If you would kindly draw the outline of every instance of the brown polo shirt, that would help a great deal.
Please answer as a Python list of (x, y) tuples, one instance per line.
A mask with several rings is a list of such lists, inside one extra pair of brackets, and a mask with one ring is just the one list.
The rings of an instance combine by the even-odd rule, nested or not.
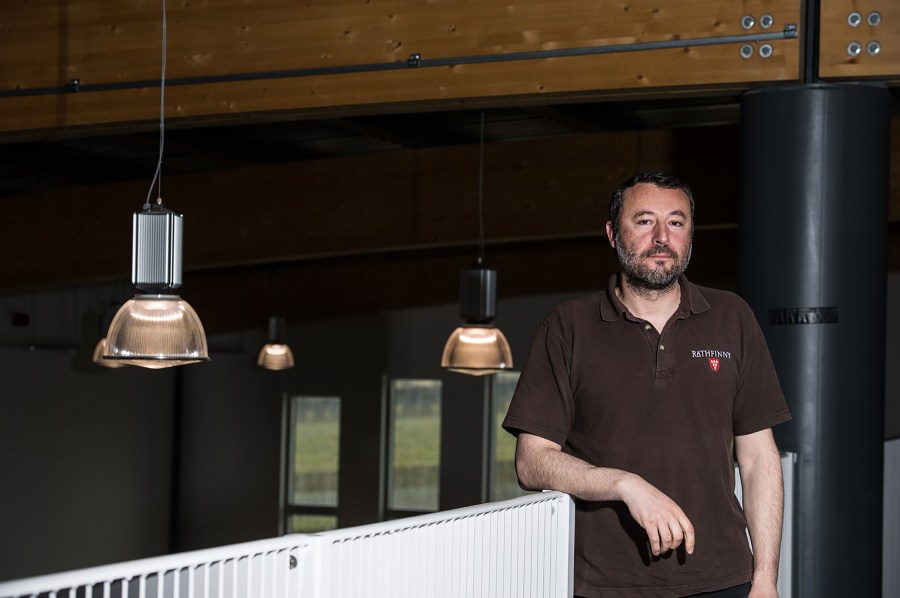
[(615, 295), (616, 275), (605, 291), (557, 306), (540, 325), (503, 425), (510, 433), (528, 432), (560, 444), (564, 451), (589, 463), (636, 473), (668, 495), (682, 508), (695, 527), (696, 543), (694, 554), (686, 556), (684, 548), (653, 558), (646, 535), (621, 501), (600, 502), (576, 500), (575, 594), (589, 597), (671, 597), (726, 588), (748, 582), (752, 574), (752, 558), (745, 533), (746, 521), (734, 493), (733, 437), (759, 431), (791, 419), (763, 336), (750, 308), (736, 294), (692, 285), (683, 275), (680, 307), (660, 335), (652, 325), (631, 315)]

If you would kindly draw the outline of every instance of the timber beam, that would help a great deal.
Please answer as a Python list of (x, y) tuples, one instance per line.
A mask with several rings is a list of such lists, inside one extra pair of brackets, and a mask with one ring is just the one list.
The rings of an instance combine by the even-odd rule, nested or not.
[[(711, 0), (688, 0), (662, 5), (650, 0), (635, 0), (625, 3), (590, 0), (533, 0), (466, 2), (312, 0), (301, 3), (273, 0), (263, 7), (240, 0), (217, 0), (199, 3), (168, 3), (166, 112), (169, 119), (199, 122), (244, 118), (304, 118), (326, 111), (386, 112), (445, 107), (461, 103), (579, 101), (586, 98), (699, 93), (727, 89), (730, 93), (756, 85), (799, 80), (801, 30), (787, 36), (784, 32), (801, 24), (801, 0), (722, 2)], [(89, 127), (149, 126), (158, 118), (161, 69), (162, 14), (158, 4), (127, 0), (34, 1), (0, 6), (0, 40), (6, 50), (0, 58), (0, 133), (18, 136)]]

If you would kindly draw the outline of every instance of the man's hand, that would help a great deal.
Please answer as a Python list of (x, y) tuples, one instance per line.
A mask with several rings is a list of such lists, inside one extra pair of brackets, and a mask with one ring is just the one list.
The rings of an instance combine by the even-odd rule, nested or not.
[(658, 556), (683, 544), (688, 554), (693, 554), (695, 540), (693, 526), (681, 508), (666, 495), (638, 475), (618, 469), (595, 467), (571, 455), (562, 452), (560, 445), (546, 439), (523, 432), (518, 437), (516, 457), (516, 470), (522, 488), (534, 490), (541, 489), (564, 491), (585, 500), (600, 501), (616, 500), (625, 502), (633, 518), (647, 533), (653, 554)]
[(683, 542), (688, 555), (693, 553), (695, 544), (694, 528), (682, 509), (669, 497), (637, 475), (630, 475), (621, 481), (621, 495), (633, 518), (647, 533), (653, 555), (658, 556), (670, 550), (677, 549)]

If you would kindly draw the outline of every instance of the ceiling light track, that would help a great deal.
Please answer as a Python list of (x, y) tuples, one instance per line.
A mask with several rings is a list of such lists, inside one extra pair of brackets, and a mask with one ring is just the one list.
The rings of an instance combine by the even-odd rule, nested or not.
[[(503, 53), (430, 59), (424, 59), (420, 53), (412, 53), (405, 62), (372, 63), (245, 73), (175, 78), (167, 79), (164, 85), (171, 86), (195, 85), (317, 76), (438, 67), (571, 57), (666, 49), (762, 42), (798, 38), (798, 30), (796, 24), (786, 24), (781, 31), (684, 39), (678, 39), (622, 44)], [(0, 90), (0, 98), (19, 97), (141, 89), (161, 86), (159, 80), (83, 84), (80, 79), (73, 79), (63, 86)]]

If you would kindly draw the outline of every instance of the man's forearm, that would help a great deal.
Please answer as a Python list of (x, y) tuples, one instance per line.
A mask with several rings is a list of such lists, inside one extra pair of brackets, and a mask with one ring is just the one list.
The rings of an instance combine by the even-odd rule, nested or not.
[(516, 468), (520, 483), (528, 490), (558, 490), (586, 500), (622, 500), (620, 487), (624, 477), (629, 474), (618, 470), (596, 467), (567, 453), (542, 446), (530, 446), (521, 444), (517, 447)]
[(755, 585), (759, 584), (775, 586), (777, 582), (782, 530), (784, 495), (780, 456), (776, 453), (758, 457), (753, 463), (742, 464), (740, 469), (743, 491), (743, 503), (751, 538), (754, 558), (754, 570), (753, 581)]

